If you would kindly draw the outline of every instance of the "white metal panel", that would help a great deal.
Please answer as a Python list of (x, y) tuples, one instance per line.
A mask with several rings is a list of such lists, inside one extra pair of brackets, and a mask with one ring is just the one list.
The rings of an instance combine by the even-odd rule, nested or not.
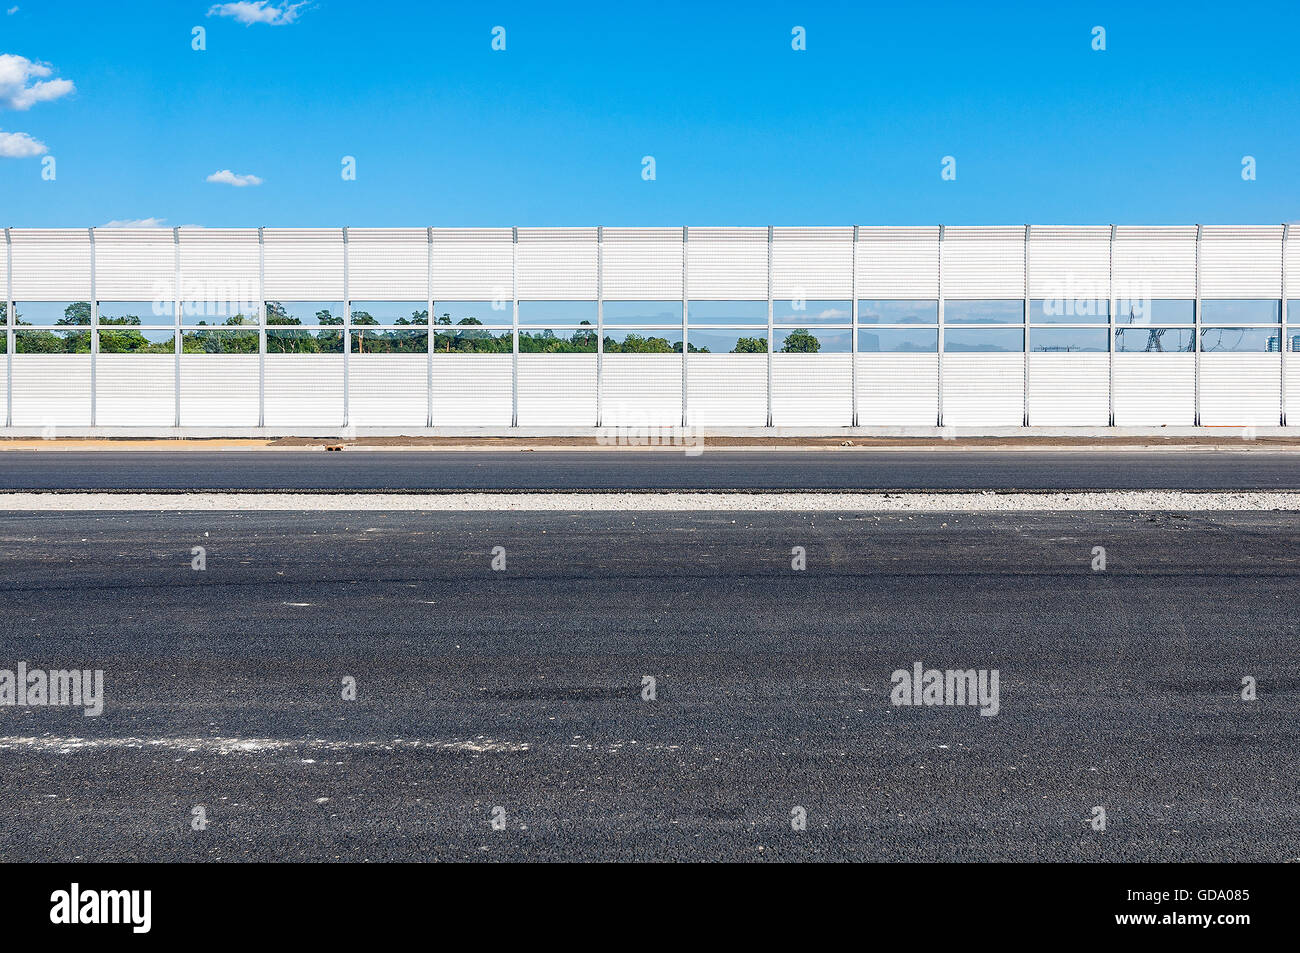
[(773, 231), (772, 256), (772, 280), (774, 297), (780, 299), (846, 299), (852, 296), (853, 266), (853, 229), (849, 227), (776, 227)]
[(1191, 426), (1195, 420), (1195, 355), (1190, 353), (1115, 353), (1114, 358), (1114, 412), (1116, 426)]
[(939, 227), (873, 227), (864, 226), (859, 228), (856, 268), (858, 298), (869, 299), (929, 300), (938, 298), (939, 272)]
[(1030, 296), (1036, 298), (1075, 299), (1083, 298), (1108, 299), (1110, 274), (1110, 226), (1036, 226), (1031, 227), (1029, 245)]
[(341, 427), (343, 420), (343, 356), (339, 354), (266, 354), (265, 359), (265, 424), (270, 427), (310, 426), (315, 427)]
[(189, 427), (255, 427), (259, 421), (259, 357), (249, 354), (181, 354), (181, 425)]
[(517, 265), (517, 295), (520, 300), (595, 300), (597, 296), (597, 233), (595, 228), (519, 228), (518, 232)]
[(1025, 289), (1025, 248), (1023, 227), (1000, 226), (988, 227), (946, 227), (942, 249), (942, 272), (945, 298), (993, 299), (1006, 298), (1023, 298)]
[(606, 354), (603, 358), (602, 381), (602, 426), (632, 428), (680, 426), (682, 418), (682, 356), (677, 354)]
[[(1291, 225), (1286, 245), (1286, 295), (1288, 299), (1300, 299), (1300, 225)], [(1300, 328), (1300, 314), (1289, 315), (1289, 323)]]
[(91, 290), (91, 250), (89, 234), (86, 229), (11, 229), (14, 301), (89, 301)]
[(983, 353), (979, 354), (949, 353), (943, 356), (943, 417), (945, 426), (1015, 426), (1023, 423), (1024, 367), (1022, 354)]
[(1202, 353), (1200, 376), (1200, 423), (1205, 426), (1278, 426), (1280, 422), (1281, 396), (1281, 355), (1276, 353), (1232, 353), (1224, 354)]
[(173, 301), (175, 297), (176, 249), (172, 230), (156, 228), (98, 228), (95, 233), (95, 250), (96, 294), (99, 300)]
[(602, 254), (603, 274), (602, 278), (603, 296), (610, 300), (652, 300), (681, 299), (683, 287), (683, 253), (682, 232), (681, 228), (604, 228)]
[(858, 358), (858, 423), (863, 426), (907, 425), (934, 426), (938, 418), (938, 354), (874, 353), (859, 353)]
[(1263, 298), (1277, 300), (1281, 294), (1282, 244), (1282, 226), (1221, 226), (1205, 225), (1202, 232), (1201, 263), (1201, 293), (1204, 298)]
[(267, 300), (341, 301), (344, 293), (344, 249), (341, 229), (279, 229), (265, 228), (263, 232), (265, 264), (265, 292)]
[(169, 354), (99, 354), (96, 360), (96, 426), (173, 426), (175, 422), (175, 357)]
[(8, 300), (8, 262), (9, 256), (5, 236), (0, 231), (0, 304)]
[(781, 354), (772, 355), (772, 421), (774, 426), (849, 426), (852, 422), (852, 354)]
[(691, 299), (712, 300), (744, 300), (767, 299), (768, 255), (767, 228), (690, 227), (688, 235), (688, 294)]
[(767, 356), (762, 354), (692, 354), (688, 355), (687, 384), (687, 424), (696, 427), (721, 426), (765, 426), (767, 421)]
[(518, 423), (522, 426), (594, 426), (596, 419), (596, 354), (520, 354), (518, 358)]
[(1286, 403), (1287, 423), (1288, 427), (1300, 428), (1300, 352), (1292, 352), (1288, 355), (1287, 370), (1287, 398)]
[(427, 230), (422, 228), (348, 228), (348, 246), (349, 294), (353, 300), (427, 300), (429, 283), (428, 266), (429, 245)]
[(47, 355), (43, 354), (14, 354), (12, 360), (12, 402), (14, 426), (89, 426), (91, 421), (90, 354)]
[(1196, 296), (1196, 226), (1117, 226), (1114, 253), (1115, 297), (1137, 299), (1189, 299)]
[(428, 419), (428, 354), (357, 354), (349, 355), (349, 424), (358, 426), (425, 427)]
[(1106, 426), (1109, 422), (1109, 355), (1105, 353), (1029, 353), (1029, 425), (1034, 426)]
[[(181, 268), (181, 300), (189, 302), (210, 302), (215, 304), (234, 305), (236, 311), (258, 302), (259, 294), (260, 256), (257, 230), (252, 228), (213, 229), (195, 228), (181, 228), (179, 236)], [(219, 313), (232, 313), (226, 309)]]
[(493, 300), (510, 301), (513, 295), (513, 242), (511, 228), (433, 228), (433, 299), (438, 300)]
[(433, 419), (435, 426), (510, 426), (513, 414), (512, 377), (513, 358), (507, 354), (436, 354), (433, 368)]

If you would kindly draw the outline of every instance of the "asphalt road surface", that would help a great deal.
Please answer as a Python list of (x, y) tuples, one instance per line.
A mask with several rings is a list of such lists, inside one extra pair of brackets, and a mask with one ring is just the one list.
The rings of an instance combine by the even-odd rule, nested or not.
[(1243, 452), (851, 451), (707, 451), (694, 457), (678, 452), (566, 451), (562, 452), (352, 451), (335, 452), (273, 451), (211, 452), (19, 451), (0, 453), (0, 491), (34, 490), (173, 491), (198, 490), (298, 491), (759, 490), (1040, 490), (1137, 489), (1236, 490), (1300, 489), (1300, 453)]
[[(106, 706), (100, 718), (65, 708), (0, 707), (0, 860), (560, 859), (887, 860), (1294, 860), (1300, 857), (1300, 529), (1293, 514), (733, 514), (440, 513), (32, 514), (0, 517), (0, 668), (103, 668)], [(975, 707), (894, 707), (890, 673), (913, 666), (999, 671), (999, 714), (984, 718)], [(1257, 680), (1257, 700), (1240, 698), (1243, 676)], [(1106, 571), (1092, 571), (1093, 547), (1106, 547)], [(206, 570), (191, 569), (192, 546), (205, 547)], [(806, 548), (807, 569), (791, 569), (793, 546)], [(356, 701), (342, 699), (342, 679), (356, 679)], [(494, 546), (505, 547), (505, 569), (490, 568)], [(655, 700), (642, 699), (644, 676), (655, 678)], [(790, 825), (796, 807), (806, 812), (806, 831)], [(1105, 831), (1088, 823), (1103, 807)], [(207, 828), (191, 827), (201, 805)]]

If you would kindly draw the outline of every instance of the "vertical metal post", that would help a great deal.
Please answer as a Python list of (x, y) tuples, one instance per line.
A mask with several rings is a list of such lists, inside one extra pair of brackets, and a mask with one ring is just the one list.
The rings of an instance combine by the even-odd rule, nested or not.
[(174, 264), (174, 293), (173, 297), (174, 317), (174, 424), (178, 429), (181, 425), (181, 391), (182, 383), (181, 376), (182, 334), (182, 274), (179, 227), (173, 227)]
[(772, 273), (773, 251), (773, 226), (769, 225), (767, 229), (767, 338), (768, 342), (767, 357), (767, 427), (773, 427), (773, 356), (774, 340), (773, 317), (773, 292)]
[(512, 427), (518, 427), (519, 389), (518, 385), (519, 367), (519, 315), (517, 289), (517, 260), (518, 230), (517, 226), (512, 226), (512, 345)]
[(97, 421), (97, 362), (99, 342), (99, 315), (96, 274), (97, 268), (96, 258), (95, 229), (92, 227), (88, 229), (90, 250), (91, 343), (90, 358), (90, 425), (95, 428)]
[(1196, 228), (1195, 247), (1194, 349), (1194, 425), (1199, 427), (1201, 423), (1201, 333), (1202, 312), (1201, 289), (1201, 246), (1203, 225), (1198, 224)]
[(938, 294), (937, 309), (938, 334), (937, 349), (937, 396), (938, 400), (937, 427), (944, 427), (944, 382), (943, 363), (945, 339), (945, 315), (943, 279), (943, 245), (945, 234), (945, 226), (940, 223), (938, 236), (937, 273), (937, 290)]
[(683, 351), (681, 375), (682, 413), (682, 427), (690, 427), (689, 404), (689, 370), (688, 366), (689, 334), (688, 306), (689, 300), (688, 280), (689, 258), (688, 246), (689, 238), (689, 226), (682, 226), (682, 283), (681, 287), (682, 303), (682, 319)]
[(859, 423), (858, 391), (859, 311), (857, 285), (857, 263), (859, 227), (854, 224), (852, 235), (851, 270), (851, 293), (852, 297), (851, 308), (852, 320), (851, 363), (852, 409), (851, 419), (852, 426), (857, 427)]
[(342, 229), (343, 257), (343, 306), (344, 310), (343, 339), (343, 428), (348, 428), (350, 417), (350, 368), (351, 336), (351, 308), (349, 278), (349, 262), (348, 229), (345, 225)]
[(6, 262), (6, 294), (5, 301), (6, 323), (5, 331), (6, 337), (6, 406), (5, 413), (6, 427), (13, 427), (12, 400), (13, 368), (13, 355), (16, 344), (15, 325), (15, 308), (13, 290), (13, 266), (11, 230), (7, 225), (4, 230)]
[(1287, 249), (1290, 231), (1290, 223), (1283, 224), (1281, 256), (1280, 336), (1280, 370), (1281, 378), (1280, 401), (1280, 426), (1288, 426), (1286, 410), (1288, 397), (1287, 379), (1288, 375), (1288, 329), (1289, 317), (1287, 279)]
[(1024, 348), (1023, 363), (1023, 391), (1022, 426), (1030, 426), (1030, 376), (1031, 332), (1030, 261), (1030, 236), (1031, 226), (1027, 223), (1024, 227), (1024, 243), (1023, 254), (1024, 276), (1022, 317), (1024, 324), (1023, 344)]
[(603, 418), (603, 392), (604, 388), (603, 365), (603, 344), (604, 332), (603, 305), (603, 225), (596, 228), (597, 328), (596, 401), (596, 427), (602, 426)]
[(258, 226), (259, 257), (258, 296), (259, 322), (258, 385), (258, 428), (265, 428), (265, 370), (267, 350), (267, 314), (265, 284), (265, 258), (264, 227)]
[(435, 303), (433, 285), (433, 228), (429, 225), (426, 230), (427, 246), (427, 282), (426, 286), (427, 322), (426, 358), (427, 362), (426, 377), (426, 426), (430, 428), (434, 426), (433, 375), (433, 358), (435, 346)]
[(1110, 228), (1109, 245), (1108, 280), (1108, 426), (1115, 426), (1115, 357), (1117, 346), (1117, 336), (1116, 332), (1118, 300), (1114, 280), (1114, 258), (1117, 226), (1112, 224)]

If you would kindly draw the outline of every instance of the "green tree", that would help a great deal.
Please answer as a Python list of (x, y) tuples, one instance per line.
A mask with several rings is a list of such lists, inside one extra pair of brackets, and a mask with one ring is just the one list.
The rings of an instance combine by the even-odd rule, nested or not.
[(820, 348), (820, 341), (805, 329), (800, 328), (792, 331), (787, 335), (781, 349), (781, 353), (817, 353)]
[(736, 343), (731, 352), (732, 353), (767, 353), (768, 347), (766, 338), (750, 337), (738, 337)]

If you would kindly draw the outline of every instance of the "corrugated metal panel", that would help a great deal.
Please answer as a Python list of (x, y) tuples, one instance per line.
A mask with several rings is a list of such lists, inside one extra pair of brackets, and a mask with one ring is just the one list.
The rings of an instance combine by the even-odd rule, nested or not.
[(695, 427), (722, 426), (764, 426), (767, 421), (767, 357), (760, 354), (690, 354), (688, 360), (687, 383), (688, 396), (687, 423)]
[(1195, 355), (1184, 353), (1142, 353), (1132, 354), (1116, 353), (1114, 357), (1114, 402), (1115, 422), (1117, 426), (1142, 426), (1146, 425), (1191, 426), (1195, 419)]
[(350, 354), (349, 359), (349, 380), (348, 397), (350, 405), (348, 419), (350, 425), (423, 428), (427, 424), (428, 354)]
[(96, 362), (96, 426), (173, 426), (175, 421), (175, 364), (173, 355), (158, 354), (126, 355), (100, 353)]
[(1097, 298), (1104, 300), (1109, 297), (1110, 256), (1110, 226), (1035, 226), (1031, 227), (1029, 245), (1030, 296), (1036, 298)]
[(1136, 299), (1157, 298), (1195, 298), (1196, 286), (1196, 226), (1117, 226), (1114, 253), (1115, 297)]
[(96, 295), (100, 300), (172, 301), (175, 297), (176, 250), (172, 230), (159, 228), (101, 229), (95, 232)]
[(265, 358), (265, 425), (272, 427), (298, 426), (341, 427), (343, 420), (343, 355), (283, 354), (267, 354)]
[(744, 300), (767, 299), (768, 260), (767, 228), (690, 227), (688, 237), (688, 294), (691, 299), (712, 300)]
[(1031, 426), (1107, 426), (1109, 421), (1109, 355), (1102, 353), (1061, 354), (1057, 353), (1030, 353), (1029, 358), (1029, 422)]
[(680, 300), (682, 295), (682, 266), (683, 262), (682, 233), (681, 228), (605, 228), (603, 232), (603, 296), (611, 300)]
[(11, 233), (13, 264), (13, 292), (15, 301), (89, 301), (91, 292), (91, 250), (89, 234), (86, 229), (46, 229), (36, 230), (12, 229)]
[(429, 243), (426, 228), (349, 228), (348, 242), (349, 293), (352, 300), (427, 300), (429, 283), (428, 268)]
[(257, 426), (259, 419), (259, 358), (255, 355), (213, 354), (209, 355), (181, 354), (181, 425), (189, 427), (238, 427)]
[[(1286, 246), (1286, 281), (1287, 287), (1286, 296), (1290, 299), (1300, 299), (1300, 226), (1293, 225), (1290, 230)], [(1300, 328), (1300, 314), (1289, 315), (1289, 323)]]
[(1024, 227), (952, 227), (946, 228), (942, 249), (943, 286), (945, 298), (1010, 298), (1023, 297), (1025, 288), (1024, 251)]
[(1262, 298), (1279, 299), (1281, 291), (1282, 226), (1221, 226), (1205, 225), (1202, 232), (1201, 257), (1201, 292), (1203, 297), (1236, 298)]
[(344, 293), (344, 249), (341, 229), (267, 229), (263, 231), (265, 250), (265, 293), (268, 300), (341, 301)]
[(596, 419), (596, 354), (524, 354), (518, 356), (518, 423), (522, 426), (594, 426)]
[(438, 300), (511, 300), (513, 293), (513, 245), (511, 228), (434, 228), (433, 233), (433, 299)]
[(510, 426), (513, 414), (512, 379), (513, 358), (509, 355), (488, 354), (480, 355), (435, 354), (433, 373), (433, 419), (435, 426)]
[(776, 227), (773, 231), (772, 262), (773, 296), (779, 299), (846, 299), (852, 296), (853, 266), (853, 229), (849, 227)]
[(1281, 355), (1263, 353), (1216, 354), (1202, 353), (1201, 358), (1200, 399), (1200, 422), (1206, 426), (1276, 426), (1280, 425), (1281, 389)]
[(602, 426), (635, 428), (679, 426), (682, 418), (682, 359), (680, 355), (605, 354), (603, 359), (602, 382)]
[(911, 354), (873, 353), (858, 355), (858, 422), (863, 426), (908, 425), (935, 426), (938, 416), (938, 354)]
[(4, 234), (0, 233), (0, 301), (7, 300), (8, 288), (8, 260), (9, 256)]
[(939, 280), (939, 227), (859, 227), (856, 267), (858, 297), (868, 299), (891, 299), (920, 300), (937, 299)]
[(849, 426), (852, 422), (852, 354), (773, 354), (772, 359), (772, 418), (774, 426)]
[(595, 228), (519, 228), (518, 233), (517, 266), (518, 296), (521, 300), (536, 299), (563, 300), (594, 300), (597, 296), (597, 245)]
[(14, 354), (12, 360), (12, 402), (14, 426), (89, 426), (91, 417), (90, 354), (43, 355), (39, 354)]
[(253, 228), (219, 229), (181, 228), (179, 237), (181, 265), (182, 301), (225, 303), (255, 303), (259, 296), (259, 247), (257, 230)]
[(1287, 427), (1300, 430), (1300, 359), (1300, 353), (1292, 352), (1288, 355), (1287, 370)]
[(945, 426), (1015, 426), (1023, 423), (1024, 366), (1022, 354), (972, 354), (950, 353), (943, 357), (943, 417)]

